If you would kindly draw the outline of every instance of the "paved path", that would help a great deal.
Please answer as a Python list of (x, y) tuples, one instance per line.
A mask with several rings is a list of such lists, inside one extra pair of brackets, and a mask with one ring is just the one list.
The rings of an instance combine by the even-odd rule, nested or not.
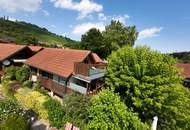
[(0, 83), (0, 99), (4, 99), (2, 92), (2, 85)]
[(32, 130), (47, 130), (49, 128), (49, 124), (41, 120), (38, 120), (35, 122), (34, 123), (31, 127)]

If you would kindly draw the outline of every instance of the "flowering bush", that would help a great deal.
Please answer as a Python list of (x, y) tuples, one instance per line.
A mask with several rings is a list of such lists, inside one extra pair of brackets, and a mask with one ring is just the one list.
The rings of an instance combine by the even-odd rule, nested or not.
[(24, 116), (20, 115), (16, 113), (12, 114), (5, 120), (0, 124), (0, 129), (3, 130), (27, 130), (31, 129), (29, 127), (29, 125), (27, 121)]
[(8, 116), (14, 113), (16, 113), (20, 115), (22, 115), (24, 112), (22, 108), (21, 109), (21, 105), (20, 107), (15, 100), (1, 100), (0, 103), (0, 122), (7, 119)]
[(20, 88), (15, 95), (16, 98), (21, 106), (23, 106), (24, 109), (31, 109), (38, 113), (40, 118), (45, 119), (45, 120), (48, 119), (48, 113), (44, 106), (43, 107), (43, 103), (48, 99), (48, 97), (44, 95), (39, 92), (35, 91), (30, 90), (32, 89), (24, 88)]

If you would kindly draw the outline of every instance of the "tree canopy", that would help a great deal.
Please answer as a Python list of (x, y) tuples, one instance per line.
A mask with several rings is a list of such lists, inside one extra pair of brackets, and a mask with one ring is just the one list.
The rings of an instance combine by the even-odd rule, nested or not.
[(126, 129), (124, 130), (132, 129), (136, 130), (141, 129), (148, 129), (148, 126), (140, 121), (140, 120), (137, 115), (129, 110), (121, 100), (120, 102), (120, 97), (116, 94), (113, 92), (109, 90), (104, 90), (92, 98), (91, 103), (91, 104), (88, 109), (89, 117), (88, 129), (99, 130), (121, 130)]
[(96, 53), (101, 57), (106, 57), (104, 56), (105, 52), (104, 54), (105, 48), (105, 44), (103, 42), (103, 37), (101, 33), (98, 29), (94, 28), (91, 29), (83, 35), (82, 34), (81, 43), (81, 48), (86, 50), (90, 50)]
[(97, 29), (93, 28), (91, 29), (83, 35), (82, 36), (81, 41), (81, 45), (82, 49), (87, 49), (92, 51), (96, 53), (101, 57), (103, 58), (107, 58), (107, 56), (111, 54), (111, 52), (116, 50), (124, 45), (128, 45), (133, 46), (138, 35), (138, 33), (135, 26), (125, 26), (121, 23), (118, 21), (111, 21), (111, 24), (105, 27), (105, 31), (101, 32)]
[(158, 52), (154, 51), (147, 47), (138, 47), (134, 48), (126, 46), (111, 54), (113, 55), (109, 57), (107, 70), (106, 75), (106, 83), (114, 92), (118, 93), (128, 107), (138, 114), (142, 121), (151, 125), (152, 119), (155, 115), (158, 116), (158, 129), (190, 129), (190, 93), (186, 88), (181, 85), (181, 77), (179, 76), (179, 72), (175, 65), (175, 60), (167, 55), (161, 54)]

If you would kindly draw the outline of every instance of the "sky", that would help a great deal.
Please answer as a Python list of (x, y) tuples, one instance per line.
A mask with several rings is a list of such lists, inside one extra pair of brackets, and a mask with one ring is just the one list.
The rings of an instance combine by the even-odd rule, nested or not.
[(126, 26), (130, 26), (135, 25), (139, 34), (138, 40), (136, 41), (136, 45), (146, 45), (154, 49), (164, 53), (173, 52), (186, 51), (190, 51), (190, 0), (0, 0), (0, 16), (9, 16), (10, 20), (14, 21), (17, 20), (29, 22), (48, 29), (50, 31), (60, 35), (66, 36), (75, 40), (80, 40), (82, 34), (83, 34), (91, 28), (95, 27), (101, 30), (99, 31), (104, 31), (106, 25), (109, 25), (111, 20), (116, 20), (122, 22)]

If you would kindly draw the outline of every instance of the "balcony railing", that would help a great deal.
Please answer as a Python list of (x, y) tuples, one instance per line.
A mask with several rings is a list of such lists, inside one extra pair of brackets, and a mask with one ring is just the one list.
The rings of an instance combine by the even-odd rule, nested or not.
[(87, 88), (84, 87), (76, 84), (77, 83), (72, 83), (72, 81), (68, 87), (73, 90), (79, 92), (83, 94), (86, 94), (87, 92)]
[(87, 64), (79, 62), (75, 62), (77, 63), (74, 63), (74, 74), (78, 74), (86, 76), (91, 76), (91, 75), (100, 73), (105, 72), (103, 70), (105, 69), (106, 65), (107, 64)]

